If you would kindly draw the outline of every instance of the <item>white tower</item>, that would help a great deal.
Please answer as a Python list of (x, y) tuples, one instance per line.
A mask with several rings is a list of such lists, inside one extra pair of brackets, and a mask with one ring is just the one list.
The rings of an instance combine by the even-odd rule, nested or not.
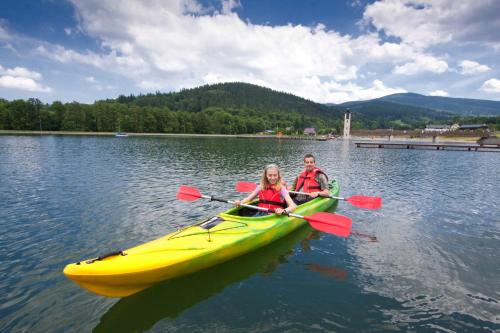
[(351, 113), (348, 109), (345, 113), (344, 120), (344, 125), (343, 136), (344, 138), (348, 138), (350, 137), (351, 119)]

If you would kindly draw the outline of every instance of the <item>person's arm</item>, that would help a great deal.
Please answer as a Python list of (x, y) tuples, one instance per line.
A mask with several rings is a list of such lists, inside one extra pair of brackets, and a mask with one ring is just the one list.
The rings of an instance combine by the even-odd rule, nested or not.
[(238, 206), (241, 204), (244, 204), (249, 202), (253, 200), (259, 193), (261, 188), (259, 184), (254, 190), (253, 192), (248, 195), (248, 196), (241, 200), (235, 200), (235, 205)]
[(288, 206), (285, 210), (288, 213), (292, 213), (297, 207), (297, 206), (290, 196), (288, 192), (285, 197), (285, 201), (287, 202)]
[(329, 196), (330, 194), (329, 186), (327, 178), (324, 174), (320, 174), (319, 177), (319, 181), (321, 189), (321, 190), (319, 193), (319, 195), (324, 196)]
[(296, 177), (292, 185), (292, 187), (288, 187), (286, 188), (290, 191), (295, 191), (296, 186), (298, 181), (298, 177)]
[(287, 189), (282, 187), (281, 194), (283, 197), (288, 206), (286, 209), (280, 208), (276, 208), (275, 210), (276, 214), (281, 215), (285, 215), (294, 211), (296, 208), (297, 207), (293, 200), (291, 198)]

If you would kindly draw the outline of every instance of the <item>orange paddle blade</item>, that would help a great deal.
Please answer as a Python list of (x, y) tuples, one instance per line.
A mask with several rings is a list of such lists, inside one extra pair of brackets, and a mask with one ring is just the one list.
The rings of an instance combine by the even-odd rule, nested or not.
[(241, 181), (236, 184), (236, 191), (241, 192), (250, 192), (254, 191), (257, 186), (257, 184), (253, 182), (252, 182)]
[(202, 198), (202, 195), (197, 188), (192, 187), (184, 185), (181, 185), (177, 193), (176, 198), (180, 200), (189, 201), (194, 201), (200, 198)]
[(361, 208), (370, 209), (377, 209), (381, 208), (382, 202), (382, 198), (380, 197), (375, 197), (356, 195), (345, 199), (345, 200), (349, 202), (354, 206)]
[(347, 237), (351, 234), (352, 220), (345, 216), (339, 214), (335, 214), (324, 212), (319, 212), (309, 216), (304, 216), (304, 219), (309, 222), (312, 227), (320, 231), (337, 235), (343, 237)]

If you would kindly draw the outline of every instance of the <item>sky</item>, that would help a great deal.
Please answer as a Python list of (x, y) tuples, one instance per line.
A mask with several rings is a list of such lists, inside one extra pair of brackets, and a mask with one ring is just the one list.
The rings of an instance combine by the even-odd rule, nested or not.
[(395, 93), (412, 92), (426, 95), (500, 100), (500, 0), (378, 0), (44, 0), (0, 0), (0, 97), (8, 100), (36, 98), (47, 104), (55, 101), (88, 103), (121, 95), (167, 92), (221, 82), (246, 82), (293, 94), (320, 103), (338, 103), (376, 98)]

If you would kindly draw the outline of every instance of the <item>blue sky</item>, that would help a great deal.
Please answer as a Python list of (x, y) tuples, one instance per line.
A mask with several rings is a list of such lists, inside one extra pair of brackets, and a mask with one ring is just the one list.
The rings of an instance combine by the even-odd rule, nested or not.
[(398, 92), (413, 92), (429, 95), (500, 100), (500, 0), (428, 0), (424, 1), (398, 0), (365, 1), (361, 0), (125, 0), (18, 0), (0, 2), (0, 98), (11, 99), (36, 97), (47, 103), (57, 100), (91, 103), (96, 100), (132, 94), (175, 91), (211, 83), (243, 81), (294, 94), (321, 103), (341, 103), (346, 101), (370, 99)]

